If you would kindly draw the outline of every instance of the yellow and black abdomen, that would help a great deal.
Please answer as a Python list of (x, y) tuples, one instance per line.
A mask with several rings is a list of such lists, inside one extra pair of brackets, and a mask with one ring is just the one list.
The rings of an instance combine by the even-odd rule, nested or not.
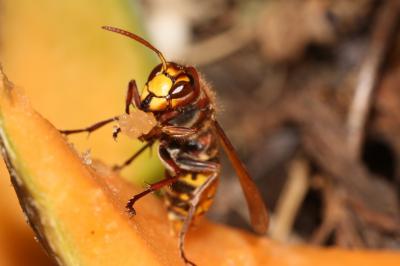
[[(191, 202), (195, 194), (197, 189), (201, 187), (211, 176), (219, 173), (186, 173), (179, 178), (178, 181), (173, 184), (169, 187), (164, 189), (164, 200), (168, 210), (168, 217), (172, 222), (174, 231), (179, 233), (183, 222), (187, 217)], [(196, 221), (196, 219), (203, 215), (211, 206), (216, 191), (218, 179), (216, 179), (212, 184), (208, 185), (206, 189), (200, 197), (199, 203), (196, 208), (192, 223)]]

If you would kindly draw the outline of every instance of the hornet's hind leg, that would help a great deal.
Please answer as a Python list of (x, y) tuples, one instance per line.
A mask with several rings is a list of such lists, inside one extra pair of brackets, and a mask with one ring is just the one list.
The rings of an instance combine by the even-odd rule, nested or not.
[(126, 206), (126, 207), (128, 211), (131, 215), (136, 215), (136, 211), (133, 207), (136, 201), (150, 193), (159, 190), (165, 186), (170, 185), (175, 182), (179, 179), (179, 175), (174, 177), (166, 178), (158, 182), (152, 184), (145, 190), (133, 196), (128, 202)]
[(194, 191), (193, 196), (193, 197), (190, 201), (190, 206), (187, 217), (185, 217), (181, 230), (179, 234), (179, 246), (180, 254), (186, 265), (194, 266), (197, 264), (195, 264), (187, 258), (184, 248), (185, 240), (187, 232), (194, 217), (197, 209), (198, 208), (201, 201), (202, 195), (213, 182), (217, 179), (218, 175), (217, 173), (216, 173), (209, 177), (207, 181)]

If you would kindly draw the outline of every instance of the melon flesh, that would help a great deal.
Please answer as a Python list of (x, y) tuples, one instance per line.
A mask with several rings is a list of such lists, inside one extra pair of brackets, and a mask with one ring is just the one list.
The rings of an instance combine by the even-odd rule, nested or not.
[[(82, 159), (52, 125), (32, 109), (27, 98), (18, 90), (11, 85), (1, 72), (0, 77), (0, 132), (2, 151), (22, 207), (40, 241), (49, 254), (61, 265), (184, 265), (179, 256), (177, 238), (171, 234), (167, 216), (161, 201), (152, 196), (146, 197), (136, 204), (137, 215), (131, 219), (123, 207), (129, 197), (140, 190), (111, 172), (107, 166), (95, 160), (90, 165), (83, 163)], [(276, 243), (265, 237), (258, 237), (238, 230), (204, 221), (190, 231), (187, 243), (187, 256), (199, 265), (378, 265), (399, 265), (400, 254), (395, 252), (377, 251), (350, 251), (335, 249), (322, 249), (303, 246), (291, 247)]]

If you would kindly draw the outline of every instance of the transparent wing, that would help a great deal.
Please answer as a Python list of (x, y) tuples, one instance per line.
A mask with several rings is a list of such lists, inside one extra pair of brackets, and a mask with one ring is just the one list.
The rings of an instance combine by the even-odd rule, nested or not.
[(248, 172), (244, 165), (239, 158), (233, 146), (221, 127), (217, 121), (214, 121), (214, 125), (222, 145), (238, 176), (243, 192), (245, 196), (250, 214), (251, 223), (253, 228), (257, 233), (261, 234), (265, 234), (268, 228), (269, 217), (267, 209), (264, 203), (260, 193), (257, 187)]

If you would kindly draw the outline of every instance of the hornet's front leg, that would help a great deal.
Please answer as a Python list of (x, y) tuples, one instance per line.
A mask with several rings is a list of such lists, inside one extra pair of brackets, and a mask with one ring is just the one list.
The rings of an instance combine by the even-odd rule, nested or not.
[[(135, 80), (131, 80), (128, 85), (127, 93), (125, 101), (125, 110), (126, 114), (129, 114), (129, 108), (130, 104), (133, 104), (136, 108), (140, 109), (140, 97), (137, 86)], [(118, 121), (118, 116), (113, 117), (96, 123), (90, 126), (83, 128), (79, 129), (67, 130), (59, 130), (62, 134), (66, 135), (70, 135), (85, 132), (90, 133), (114, 121)], [(121, 130), (118, 126), (114, 131), (113, 134), (113, 138), (116, 139)]]
[[(137, 86), (135, 80), (131, 80), (128, 85), (127, 93), (125, 101), (125, 113), (129, 115), (130, 111), (129, 108), (131, 104), (137, 109), (141, 109), (140, 97)], [(114, 140), (116, 140), (121, 132), (121, 128), (120, 127), (116, 127), (113, 132), (113, 136)]]
[(138, 109), (141, 109), (141, 104), (140, 97), (136, 83), (136, 81), (135, 80), (131, 80), (128, 85), (128, 88), (125, 103), (125, 113), (128, 114), (129, 114), (129, 107), (131, 104)]

